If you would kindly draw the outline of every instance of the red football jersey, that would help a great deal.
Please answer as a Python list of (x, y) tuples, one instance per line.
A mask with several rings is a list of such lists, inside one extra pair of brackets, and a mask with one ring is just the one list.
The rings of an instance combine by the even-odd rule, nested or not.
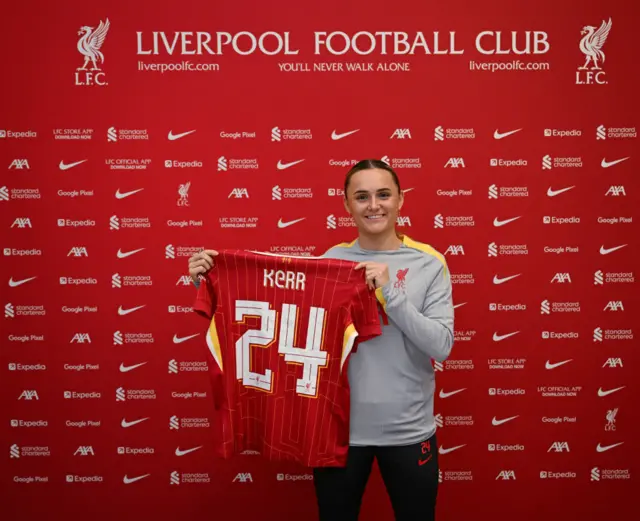
[(350, 397), (347, 370), (349, 355), (355, 348), (356, 337), (361, 341), (381, 334), (380, 316), (383, 312), (371, 290), (366, 286), (363, 270), (354, 270), (355, 262), (318, 258), (292, 257), (237, 250), (224, 250), (215, 257), (214, 267), (201, 281), (194, 309), (211, 320), (207, 335), (209, 372), (212, 380), (215, 408), (216, 453), (226, 458), (246, 450), (256, 450), (270, 460), (293, 460), (310, 467), (345, 466), (349, 442)]

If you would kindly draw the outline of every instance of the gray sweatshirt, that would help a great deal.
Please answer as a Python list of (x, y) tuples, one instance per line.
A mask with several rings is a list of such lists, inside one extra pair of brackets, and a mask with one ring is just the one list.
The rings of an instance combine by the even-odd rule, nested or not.
[(351, 394), (350, 445), (403, 445), (416, 443), (430, 437), (436, 430), (433, 410), (435, 389), (435, 377), (431, 359), (442, 362), (449, 356), (454, 340), (454, 316), (451, 281), (444, 256), (431, 247), (404, 236), (400, 249), (387, 251), (362, 250), (357, 241), (336, 245), (324, 253), (323, 257), (361, 262), (370, 261), (388, 264), (390, 279), (386, 285), (376, 290), (376, 294), (386, 311), (389, 324), (383, 325), (383, 335), (359, 344), (357, 352), (351, 354), (348, 371)]

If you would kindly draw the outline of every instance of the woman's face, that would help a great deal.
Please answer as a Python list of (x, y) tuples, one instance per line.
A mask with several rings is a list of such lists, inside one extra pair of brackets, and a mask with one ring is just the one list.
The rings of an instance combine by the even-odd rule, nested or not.
[(346, 210), (354, 219), (359, 231), (372, 235), (383, 234), (395, 229), (398, 213), (403, 203), (403, 195), (398, 189), (390, 173), (381, 169), (368, 169), (359, 171), (351, 177), (344, 202)]

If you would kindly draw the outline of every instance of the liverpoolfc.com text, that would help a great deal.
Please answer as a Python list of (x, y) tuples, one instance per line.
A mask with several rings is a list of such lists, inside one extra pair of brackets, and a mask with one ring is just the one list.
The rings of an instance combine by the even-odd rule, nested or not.
[(145, 63), (142, 61), (138, 61), (138, 71), (150, 71), (163, 73), (166, 72), (193, 72), (212, 71), (216, 72), (220, 71), (220, 65), (216, 63), (193, 63), (189, 61), (185, 61), (174, 63)]

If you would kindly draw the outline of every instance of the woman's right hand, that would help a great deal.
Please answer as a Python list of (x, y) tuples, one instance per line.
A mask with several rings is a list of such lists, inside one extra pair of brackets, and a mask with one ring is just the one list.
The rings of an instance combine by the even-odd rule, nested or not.
[(214, 262), (213, 258), (219, 254), (216, 250), (204, 250), (189, 258), (189, 274), (195, 284), (197, 283), (198, 275), (201, 274), (206, 274), (213, 266)]

